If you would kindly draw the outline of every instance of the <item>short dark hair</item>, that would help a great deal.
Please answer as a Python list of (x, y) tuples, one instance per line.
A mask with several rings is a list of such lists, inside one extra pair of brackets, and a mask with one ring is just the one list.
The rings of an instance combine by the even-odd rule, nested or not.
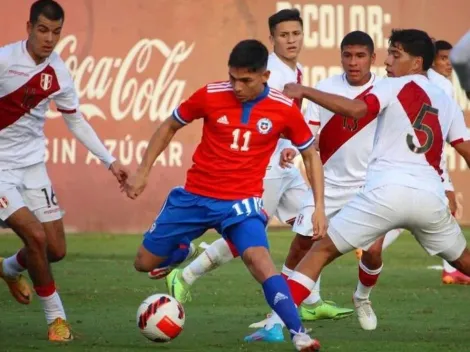
[(52, 0), (38, 0), (31, 5), (30, 11), (30, 15), (29, 20), (33, 25), (37, 22), (40, 15), (42, 15), (49, 20), (53, 21), (64, 20), (65, 16), (63, 8), (56, 1)]
[(251, 72), (255, 72), (266, 69), (269, 55), (268, 50), (264, 44), (257, 40), (251, 39), (247, 40), (244, 40), (238, 43), (232, 50), (230, 54), (228, 62), (228, 66), (234, 68), (245, 68)]
[(444, 40), (438, 40), (434, 42), (435, 50), (436, 54), (440, 52), (438, 51), (445, 50), (451, 50), (453, 47), (450, 43)]
[(426, 71), (430, 68), (434, 60), (435, 54), (434, 45), (429, 35), (425, 31), (414, 29), (393, 29), (388, 43), (392, 46), (396, 46), (400, 43), (404, 51), (410, 55), (416, 57), (421, 57), (423, 60), (423, 70)]
[(303, 28), (303, 21), (300, 15), (300, 14), (299, 10), (295, 9), (284, 9), (282, 10), (281, 10), (269, 17), (268, 22), (268, 24), (271, 35), (273, 34), (277, 25), (283, 22), (290, 21), (298, 21)]
[(365, 32), (357, 30), (349, 33), (344, 37), (340, 45), (341, 50), (343, 50), (345, 46), (356, 45), (366, 46), (372, 55), (374, 51), (374, 43), (370, 35)]

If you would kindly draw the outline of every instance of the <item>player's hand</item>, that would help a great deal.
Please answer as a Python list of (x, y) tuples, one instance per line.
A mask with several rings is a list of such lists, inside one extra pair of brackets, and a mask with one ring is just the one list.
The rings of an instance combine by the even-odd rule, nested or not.
[(454, 191), (446, 191), (445, 193), (447, 198), (448, 198), (449, 203), (449, 207), (450, 211), (452, 214), (456, 214), (458, 206), (457, 203), (456, 196)]
[(136, 199), (144, 190), (147, 184), (147, 177), (145, 176), (141, 173), (137, 172), (137, 173), (129, 177), (125, 183), (123, 187), (123, 191), (125, 191), (128, 197), (132, 199)]
[(294, 162), (293, 161), (296, 155), (296, 150), (292, 148), (286, 148), (281, 151), (280, 162), (280, 164), (281, 168), (285, 169), (286, 168), (291, 168)]
[(289, 97), (289, 98), (293, 98), (302, 99), (303, 97), (303, 86), (299, 84), (293, 83), (289, 83), (284, 86), (283, 94)]
[(111, 164), (109, 169), (116, 178), (122, 186), (127, 179), (129, 175), (129, 172), (127, 168), (126, 168), (121, 164), (117, 161), (115, 161)]
[(328, 221), (323, 208), (316, 208), (313, 214), (312, 213), (313, 235), (312, 240), (314, 241), (319, 240), (325, 237), (327, 233), (328, 223)]

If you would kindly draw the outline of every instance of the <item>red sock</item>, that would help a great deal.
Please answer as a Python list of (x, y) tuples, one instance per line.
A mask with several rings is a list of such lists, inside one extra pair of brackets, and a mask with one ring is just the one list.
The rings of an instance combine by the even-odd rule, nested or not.
[(365, 286), (369, 287), (375, 285), (379, 277), (381, 268), (377, 270), (372, 271), (368, 270), (369, 272), (365, 271), (366, 268), (360, 265), (359, 268), (359, 279), (361, 283)]
[(311, 290), (300, 283), (294, 280), (290, 279), (287, 280), (288, 284), (292, 297), (294, 301), (295, 305), (299, 306), (310, 294)]
[(35, 286), (34, 288), (36, 292), (39, 297), (48, 297), (52, 295), (56, 290), (55, 282), (53, 280), (52, 282), (44, 286)]

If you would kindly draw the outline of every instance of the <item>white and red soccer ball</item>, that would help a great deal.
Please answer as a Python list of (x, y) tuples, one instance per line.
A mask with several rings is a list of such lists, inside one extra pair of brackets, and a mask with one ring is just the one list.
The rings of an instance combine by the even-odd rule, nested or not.
[(145, 299), (139, 307), (137, 313), (137, 324), (142, 334), (151, 341), (158, 342), (167, 342), (172, 340), (178, 336), (183, 329), (185, 321), (185, 313), (181, 304), (174, 298), (165, 294), (155, 294)]

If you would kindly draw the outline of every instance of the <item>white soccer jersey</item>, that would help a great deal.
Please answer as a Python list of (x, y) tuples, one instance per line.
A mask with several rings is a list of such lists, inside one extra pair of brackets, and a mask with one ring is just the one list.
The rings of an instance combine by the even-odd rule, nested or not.
[(57, 53), (53, 52), (42, 64), (36, 64), (29, 54), (26, 48), (26, 40), (0, 47), (0, 170), (21, 168), (45, 161), (45, 140), (44, 131), (45, 115), (51, 100), (54, 100), (58, 110), (63, 113), (68, 126), (79, 140), (83, 143), (108, 166), (114, 159), (99, 140), (93, 130), (78, 112), (79, 106), (79, 100), (71, 77), (64, 63)]
[[(274, 52), (269, 55), (267, 68), (270, 72), (270, 77), (268, 81), (268, 85), (282, 92), (284, 90), (284, 86), (289, 83), (301, 83), (302, 79), (302, 66), (297, 63), (297, 68), (294, 70), (284, 63)], [(279, 165), (281, 151), (286, 148), (294, 148), (292, 144), (289, 140), (280, 138), (274, 152), (269, 162), (265, 178), (279, 178), (293, 172), (293, 168), (287, 169), (282, 169)], [(300, 108), (301, 104), (299, 100), (295, 102)]]
[[(319, 141), (320, 156), (324, 166), (325, 184), (342, 187), (358, 187), (364, 184), (370, 155), (377, 123), (375, 116), (369, 115), (363, 119), (357, 120), (340, 116), (309, 101), (305, 117), (312, 124), (319, 124), (321, 131)], [(371, 79), (365, 85), (358, 87), (352, 86), (347, 82), (345, 73), (332, 76), (319, 82), (316, 87), (319, 90), (340, 95), (351, 99), (363, 96), (379, 79), (376, 75), (372, 74)]]
[(377, 124), (377, 130), (369, 166), (365, 188), (371, 190), (385, 185), (396, 184), (429, 191), (439, 196), (445, 197), (442, 182), (442, 172), (441, 164), (444, 153), (443, 147), (446, 140), (452, 145), (470, 139), (461, 110), (455, 101), (444, 94), (442, 90), (430, 82), (428, 78), (422, 75), (411, 75), (403, 77), (384, 79), (376, 84), (364, 98), (369, 108), (369, 113), (378, 113)]
[(433, 69), (432, 68), (427, 71), (427, 74), (430, 82), (436, 85), (442, 89), (449, 97), (453, 98), (454, 96), (454, 91), (453, 86), (450, 80)]
[[(441, 88), (450, 98), (454, 99), (454, 90), (451, 82), (445, 77), (434, 70), (430, 68), (427, 73), (430, 82)], [(443, 172), (442, 178), (443, 178), (444, 187), (446, 191), (454, 191), (454, 188), (451, 182), (449, 172), (448, 174), (446, 158), (444, 157), (442, 160), (442, 165), (441, 165)]]

